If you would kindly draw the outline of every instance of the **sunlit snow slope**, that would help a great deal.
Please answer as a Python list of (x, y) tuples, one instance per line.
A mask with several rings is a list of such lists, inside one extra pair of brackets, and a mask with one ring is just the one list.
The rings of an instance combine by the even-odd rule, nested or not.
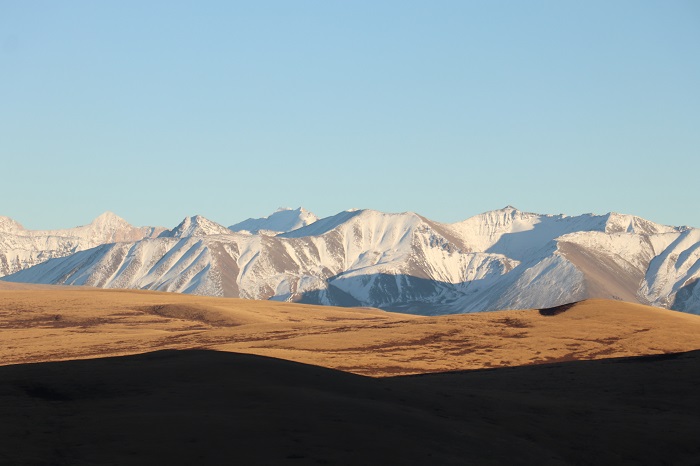
[(50, 230), (42, 231), (25, 229), (21, 224), (7, 217), (0, 217), (0, 277), (4, 276), (46, 261), (51, 258), (62, 257), (106, 243), (125, 241), (136, 241), (149, 237), (157, 236), (165, 228), (151, 227), (134, 227), (123, 219), (110, 212), (105, 212), (88, 225), (62, 230)]
[(232, 231), (256, 234), (260, 232), (279, 233), (289, 232), (311, 224), (318, 220), (317, 216), (303, 208), (300, 207), (296, 209), (281, 208), (267, 217), (255, 219), (251, 218), (233, 225), (229, 227)]
[[(262, 224), (254, 222), (236, 232), (198, 216), (189, 218), (172, 230), (162, 232), (159, 236), (103, 245), (62, 258), (57, 258), (9, 276), (5, 280), (36, 283), (86, 285), (110, 288), (138, 288), (220, 296), (230, 296), (352, 306), (370, 306), (423, 314), (473, 312), (498, 309), (543, 308), (587, 298), (611, 298), (700, 313), (700, 229), (662, 226), (634, 216), (617, 214), (569, 216), (526, 213), (509, 206), (453, 224), (440, 224), (413, 213), (390, 214), (369, 210), (350, 210), (320, 220), (303, 209), (279, 211), (262, 220), (287, 212), (294, 221)], [(307, 221), (299, 220), (305, 211)]]

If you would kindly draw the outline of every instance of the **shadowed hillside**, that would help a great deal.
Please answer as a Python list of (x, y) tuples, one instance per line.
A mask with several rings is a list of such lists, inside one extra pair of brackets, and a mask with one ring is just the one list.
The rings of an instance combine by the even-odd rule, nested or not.
[(700, 381), (700, 352), (637, 358), (571, 362), (536, 366), (382, 379), (370, 378), (258, 356), (202, 351), (162, 351), (126, 357), (0, 367), (0, 463), (13, 465), (30, 464), (76, 465), (85, 464), (357, 464), (369, 465), (404, 464), (696, 464), (700, 457), (696, 434), (700, 429), (700, 399), (695, 392)]

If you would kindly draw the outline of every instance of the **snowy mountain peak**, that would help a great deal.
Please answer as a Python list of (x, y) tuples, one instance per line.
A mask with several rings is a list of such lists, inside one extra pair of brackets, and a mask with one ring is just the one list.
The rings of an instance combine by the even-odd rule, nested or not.
[[(106, 211), (94, 219), (90, 224), (65, 230), (56, 230), (44, 233), (61, 236), (75, 236), (85, 241), (94, 245), (118, 242), (141, 240), (146, 237), (154, 237), (166, 229), (159, 227), (138, 227), (132, 226), (129, 222), (110, 211)], [(43, 234), (40, 232), (34, 232), (37, 234)]]
[(129, 227), (130, 225), (127, 221), (110, 211), (107, 211), (95, 218), (89, 225), (102, 230), (125, 227)]
[(111, 212), (106, 212), (96, 218), (89, 224), (67, 229), (45, 230), (26, 230), (17, 222), (7, 217), (0, 217), (0, 277), (28, 268), (54, 258), (58, 258), (101, 245), (120, 242), (131, 242), (154, 237), (165, 229), (158, 227), (134, 227), (125, 220)]
[(539, 222), (541, 218), (546, 216), (531, 213), (523, 212), (511, 206), (506, 206), (505, 208), (482, 213), (461, 222), (452, 225), (461, 230), (478, 230), (482, 233), (497, 234), (500, 232), (512, 231), (513, 227), (519, 230), (526, 229), (531, 229), (534, 224)]
[(320, 219), (306, 226), (290, 231), (281, 233), (277, 236), (289, 238), (299, 238), (309, 236), (320, 236), (334, 229), (363, 212), (360, 209), (355, 211), (344, 211), (332, 216)]
[[(303, 214), (310, 214), (310, 211), (302, 207), (294, 208), (281, 206), (272, 214), (271, 215), (282, 212), (293, 212)], [(264, 218), (269, 218), (270, 216), (266, 217)]]
[(347, 242), (346, 249), (352, 251), (356, 247), (366, 247), (374, 251), (380, 251), (387, 247), (387, 254), (398, 254), (399, 250), (406, 252), (411, 250), (415, 232), (420, 229), (426, 232), (434, 228), (435, 224), (428, 224), (424, 218), (413, 212), (395, 213), (386, 213), (369, 209), (347, 211), (319, 220), (313, 224), (288, 233), (277, 235), (284, 238), (327, 237), (343, 238), (342, 242)]
[(16, 232), (24, 230), (24, 227), (19, 223), (13, 219), (9, 217), (4, 216), (0, 216), (0, 232)]
[(284, 233), (296, 230), (314, 223), (319, 218), (311, 212), (301, 207), (294, 209), (285, 207), (281, 207), (269, 216), (255, 219), (251, 218), (233, 225), (229, 227), (230, 230), (238, 232), (246, 232), (252, 234), (257, 234), (258, 232), (265, 231), (276, 233)]
[(332, 216), (321, 219), (308, 226), (289, 232), (277, 235), (281, 237), (291, 238), (293, 237), (298, 238), (308, 236), (320, 236), (334, 230), (340, 230), (354, 225), (371, 230), (377, 230), (392, 229), (405, 231), (410, 226), (414, 226), (423, 221), (422, 217), (417, 214), (412, 212), (396, 213), (387, 213), (370, 209), (353, 209), (344, 211)]
[(103, 220), (108, 220), (112, 219), (123, 220), (120, 216), (111, 211), (105, 211), (97, 217), (96, 217), (94, 221)]
[(642, 218), (631, 215), (612, 212), (606, 215), (605, 233), (630, 233), (652, 235), (650, 234), (669, 233), (679, 231), (677, 228), (661, 225)]
[(167, 237), (180, 238), (198, 236), (221, 235), (230, 235), (231, 231), (225, 227), (204, 217), (199, 215), (197, 215), (190, 217), (186, 217), (178, 226), (171, 230), (165, 231), (159, 235), (162, 237)]
[(129, 222), (110, 211), (107, 211), (95, 218), (90, 224), (63, 231), (53, 231), (49, 233), (53, 234), (64, 235), (64, 234), (73, 235), (84, 238), (93, 243), (98, 244), (113, 242), (130, 241), (143, 238), (145, 236), (154, 236), (158, 228), (146, 227), (141, 228), (132, 226)]
[(409, 211), (397, 213), (389, 213), (368, 209), (364, 209), (353, 212), (357, 214), (354, 218), (354, 223), (360, 223), (364, 225), (369, 225), (372, 229), (381, 225), (382, 228), (405, 231), (424, 223), (427, 219), (414, 212)]

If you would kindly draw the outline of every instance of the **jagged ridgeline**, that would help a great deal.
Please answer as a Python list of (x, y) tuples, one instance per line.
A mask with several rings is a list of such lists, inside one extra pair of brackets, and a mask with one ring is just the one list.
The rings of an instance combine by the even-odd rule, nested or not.
[(228, 228), (199, 216), (190, 217), (171, 230), (157, 227), (134, 227), (112, 213), (103, 214), (89, 225), (67, 230), (29, 231), (11, 219), (0, 216), (0, 270), (3, 280), (34, 283), (146, 289), (197, 294), (349, 306), (370, 306), (422, 315), (525, 308), (546, 308), (588, 298), (613, 298), (700, 314), (700, 229), (664, 226), (630, 215), (617, 214), (569, 216), (526, 213), (509, 206), (452, 224), (438, 223), (414, 213), (389, 214), (370, 210), (350, 210), (322, 219), (303, 209), (281, 209), (266, 218), (245, 220)]

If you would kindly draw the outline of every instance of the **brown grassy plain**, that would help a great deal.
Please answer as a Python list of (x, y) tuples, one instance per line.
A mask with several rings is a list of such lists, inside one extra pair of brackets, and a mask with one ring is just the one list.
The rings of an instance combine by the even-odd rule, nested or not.
[(700, 317), (619, 301), (589, 300), (576, 304), (555, 315), (545, 315), (537, 310), (507, 311), (434, 317), (424, 317), (386, 312), (373, 309), (353, 309), (139, 291), (25, 285), (0, 282), (0, 365), (79, 359), (134, 354), (164, 349), (207, 349), (263, 355), (375, 377), (525, 365), (541, 363), (671, 353), (700, 349)]

